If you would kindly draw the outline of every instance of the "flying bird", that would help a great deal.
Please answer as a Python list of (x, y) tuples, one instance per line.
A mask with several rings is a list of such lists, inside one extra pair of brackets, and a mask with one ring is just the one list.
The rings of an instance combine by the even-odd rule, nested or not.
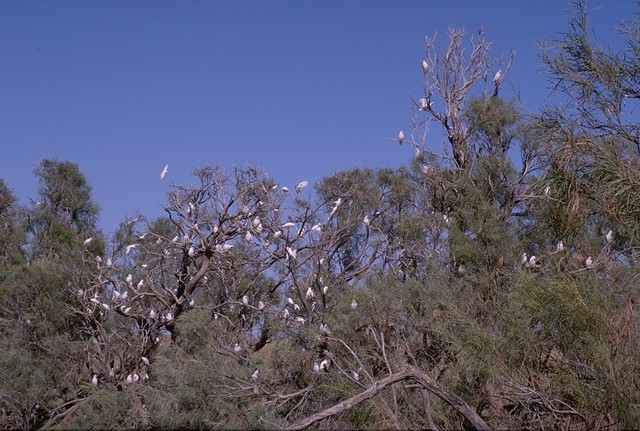
[(302, 189), (308, 185), (308, 181), (305, 180), (296, 185), (295, 190), (299, 193)]
[(160, 174), (160, 178), (163, 179), (168, 172), (168, 164), (166, 164), (162, 170)]
[(129, 254), (132, 249), (138, 246), (138, 244), (131, 244), (126, 246), (126, 250), (125, 254)]

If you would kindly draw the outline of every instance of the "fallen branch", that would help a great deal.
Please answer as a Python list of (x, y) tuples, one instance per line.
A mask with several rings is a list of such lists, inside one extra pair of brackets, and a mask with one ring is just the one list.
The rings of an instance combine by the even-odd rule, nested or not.
[(416, 381), (427, 390), (440, 398), (465, 417), (475, 429), (482, 431), (490, 431), (489, 427), (475, 411), (459, 397), (438, 383), (426, 374), (414, 367), (409, 367), (404, 370), (373, 383), (370, 388), (356, 395), (333, 406), (289, 426), (285, 430), (301, 430), (310, 426), (314, 423), (327, 418), (346, 411), (358, 404), (373, 397), (387, 387), (394, 384), (407, 379), (411, 379)]

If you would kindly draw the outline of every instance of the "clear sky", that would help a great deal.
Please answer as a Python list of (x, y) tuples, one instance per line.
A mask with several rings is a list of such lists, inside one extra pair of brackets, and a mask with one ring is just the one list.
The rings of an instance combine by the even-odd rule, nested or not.
[[(397, 166), (410, 160), (413, 151), (392, 141), (401, 129), (409, 130), (412, 116), (410, 97), (420, 97), (425, 36), (436, 34), (443, 45), (448, 25), (473, 31), (482, 25), (493, 44), (492, 56), (507, 60), (512, 49), (517, 51), (515, 63), (503, 83), (503, 95), (519, 94), (525, 107), (535, 112), (549, 94), (546, 78), (541, 73), (537, 43), (566, 30), (570, 2), (563, 0), (432, 0), (208, 1), (3, 1), (0, 6), (0, 174), (24, 204), (36, 196), (37, 184), (33, 170), (44, 157), (77, 162), (89, 181), (101, 210), (100, 226), (109, 235), (123, 218), (141, 213), (152, 218), (163, 214), (161, 207), (171, 183), (190, 184), (192, 169), (205, 164), (220, 164), (226, 167), (256, 165), (265, 168), (281, 185), (293, 186), (304, 178), (311, 183), (334, 172), (355, 167)], [(631, 18), (636, 9), (632, 0), (591, 0), (591, 24), (601, 42), (616, 44), (614, 26), (621, 19)], [(167, 162), (170, 170), (162, 181), (158, 175)]]

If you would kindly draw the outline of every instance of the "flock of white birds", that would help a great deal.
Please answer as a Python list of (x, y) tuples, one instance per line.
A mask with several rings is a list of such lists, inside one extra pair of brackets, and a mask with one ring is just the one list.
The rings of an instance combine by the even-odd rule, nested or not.
[[(300, 311), (300, 307), (291, 297), (287, 297), (285, 305), (281, 315), (285, 320), (291, 317), (290, 306), (295, 314)], [(528, 256), (527, 253), (522, 253), (521, 264), (528, 268), (541, 268), (541, 263), (535, 255)], [(152, 308), (148, 314), (151, 319), (160, 318), (161, 322), (168, 323), (174, 319), (170, 309), (160, 315)], [(114, 289), (112, 296), (112, 303), (122, 304), (128, 299), (128, 292), (126, 288), (121, 292)], [(330, 358), (325, 358), (319, 363), (314, 363), (313, 368), (314, 373), (328, 372), (331, 364)], [(124, 278), (127, 286), (137, 292), (144, 287), (144, 279), (139, 280), (134, 290), (133, 276), (129, 274)], [(147, 381), (149, 376), (145, 373), (142, 377), (133, 372), (126, 377), (126, 383), (134, 383), (140, 380)], [(109, 305), (99, 301), (97, 291), (89, 301), (107, 312), (111, 309)], [(288, 246), (285, 249), (287, 258), (294, 263), (297, 257), (297, 250)], [(337, 198), (330, 212), (329, 220), (333, 217), (342, 203), (342, 198)], [(257, 215), (252, 222), (253, 229), (259, 234), (262, 230), (262, 223)], [(592, 269), (596, 263), (592, 257), (588, 256), (585, 261), (585, 269)], [(310, 286), (305, 294), (306, 300), (312, 300), (317, 296)], [(613, 233), (611, 229), (604, 237), (608, 246), (614, 241)], [(309, 184), (306, 180), (297, 184), (294, 189), (298, 193)], [(565, 243), (561, 239), (556, 246), (556, 253), (564, 252), (565, 248)], [(297, 225), (293, 222), (287, 222), (281, 225), (281, 229), (292, 229)], [(245, 294), (241, 299), (241, 305), (246, 306), (251, 306), (249, 297)], [(217, 245), (219, 252), (228, 250), (234, 245), (230, 244)], [(320, 334), (329, 334), (328, 326), (321, 322), (320, 327)], [(128, 254), (140, 244), (130, 244), (125, 247), (125, 253)], [(240, 354), (242, 350), (240, 343), (236, 342), (233, 348), (233, 353)], [(168, 172), (169, 165), (166, 164), (159, 175), (162, 180)], [(362, 222), (369, 229), (371, 221), (369, 215), (365, 215)], [(132, 308), (120, 305), (119, 311), (127, 315)], [(190, 246), (187, 253), (192, 259), (196, 254), (195, 247)], [(252, 241), (253, 235), (248, 229), (244, 237), (246, 241)], [(257, 368), (251, 376), (251, 380), (257, 382), (259, 372)], [(298, 315), (294, 321), (303, 325), (307, 320)], [(398, 140), (401, 145), (405, 139), (404, 132), (400, 130)], [(94, 386), (98, 385), (98, 376), (93, 374), (91, 382)], [(88, 246), (93, 240), (93, 236), (83, 240), (83, 245)], [(493, 82), (499, 82), (501, 78), (501, 71), (497, 71)], [(353, 298), (350, 307), (355, 310), (358, 306), (357, 300)], [(323, 227), (319, 224), (312, 227), (311, 231), (320, 231)], [(257, 305), (258, 310), (263, 310), (266, 306), (261, 300)], [(545, 197), (550, 196), (550, 188), (548, 185), (543, 192)], [(282, 230), (274, 232), (273, 237), (276, 239), (282, 235)], [(82, 289), (77, 291), (78, 298), (84, 297), (85, 293)], [(149, 367), (150, 363), (146, 357), (142, 357), (143, 363)], [(358, 373), (354, 371), (352, 375), (354, 380), (359, 381)], [(451, 224), (447, 215), (443, 215), (446, 225)], [(322, 292), (326, 295), (328, 291), (328, 286), (322, 286)], [(110, 258), (106, 262), (106, 267), (111, 267), (112, 263)], [(102, 262), (102, 257), (96, 256), (99, 266)], [(190, 211), (194, 213), (195, 207), (190, 202)], [(286, 187), (281, 187), (284, 194), (290, 190)], [(177, 242), (181, 239), (176, 237), (171, 242)], [(192, 298), (188, 306), (195, 305)], [(429, 67), (423, 61), (423, 68)], [(191, 240), (187, 237), (183, 240), (188, 242)], [(245, 212), (249, 212), (248, 206)], [(139, 237), (144, 238), (146, 234)]]

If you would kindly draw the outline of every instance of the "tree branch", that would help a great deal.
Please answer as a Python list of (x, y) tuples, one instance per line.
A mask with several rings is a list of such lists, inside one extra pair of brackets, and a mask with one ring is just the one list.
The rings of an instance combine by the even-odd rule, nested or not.
[(387, 387), (394, 384), (407, 379), (411, 379), (415, 380), (427, 390), (440, 398), (464, 416), (472, 425), (476, 430), (488, 431), (491, 429), (474, 410), (459, 397), (416, 368), (409, 366), (405, 370), (391, 375), (374, 383), (370, 388), (360, 393), (331, 407), (287, 427), (286, 430), (301, 430), (310, 426), (314, 423), (327, 418), (344, 412), (364, 401), (373, 397)]

